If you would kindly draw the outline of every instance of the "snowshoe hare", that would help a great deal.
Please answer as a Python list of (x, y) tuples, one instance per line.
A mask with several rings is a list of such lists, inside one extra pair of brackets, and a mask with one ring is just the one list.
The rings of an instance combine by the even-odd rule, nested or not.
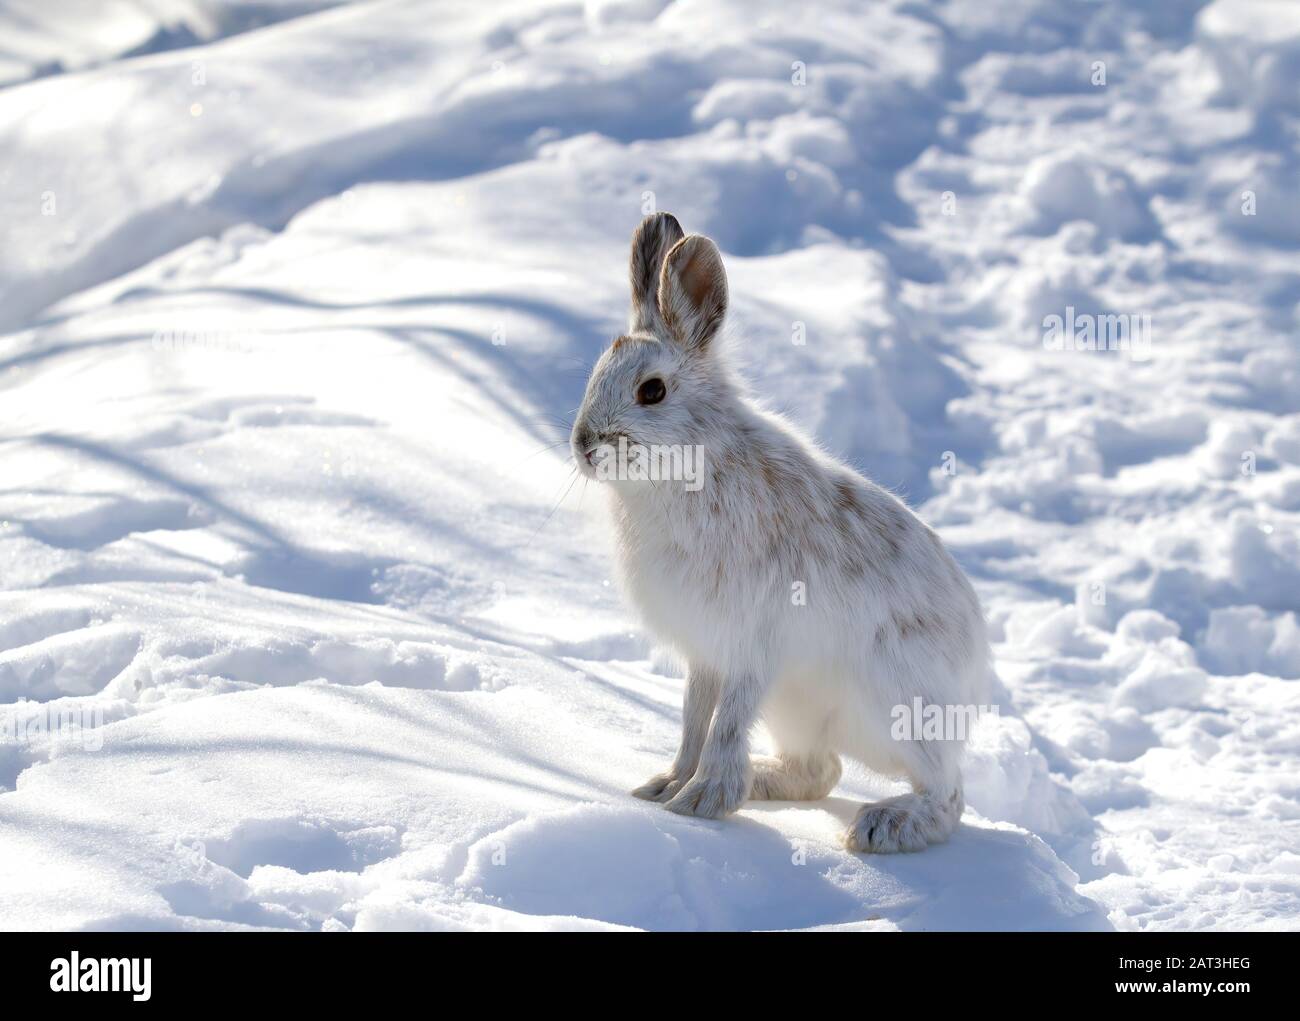
[[(963, 813), (960, 736), (910, 734), (900, 740), (894, 723), (913, 707), (974, 707), (984, 700), (990, 654), (977, 595), (938, 537), (895, 497), (820, 450), (789, 423), (751, 400), (721, 354), (718, 334), (728, 307), (728, 288), (719, 250), (706, 236), (685, 236), (675, 217), (661, 212), (645, 218), (633, 236), (630, 271), (632, 302), (630, 327), (598, 358), (570, 438), (578, 469), (609, 484), (623, 585), (651, 631), (682, 655), (688, 666), (681, 745), (670, 767), (632, 792), (680, 814), (715, 818), (733, 812), (748, 799), (811, 800), (826, 797), (840, 777), (843, 754), (882, 774), (909, 779), (913, 792), (862, 806), (844, 839), (849, 849), (867, 852), (915, 851), (948, 838)], [(776, 744), (776, 757), (750, 758), (748, 733), (761, 717)], [(698, 468), (694, 478), (653, 471), (657, 462)]]

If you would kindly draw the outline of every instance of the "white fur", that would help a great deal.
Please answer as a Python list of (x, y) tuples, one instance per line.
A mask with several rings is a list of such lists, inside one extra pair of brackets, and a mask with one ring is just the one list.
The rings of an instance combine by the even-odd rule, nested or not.
[[(683, 238), (674, 218), (660, 213), (643, 223), (633, 240), (633, 330), (604, 353), (593, 372), (572, 436), (578, 467), (592, 475), (586, 453), (621, 436), (640, 444), (700, 444), (704, 451), (704, 485), (697, 493), (672, 480), (610, 482), (621, 581), (648, 628), (689, 663), (682, 744), (671, 767), (634, 792), (680, 813), (719, 818), (751, 798), (824, 798), (841, 775), (838, 755), (847, 755), (883, 774), (908, 778), (915, 793), (864, 807), (844, 837), (851, 850), (882, 852), (919, 849), (949, 836), (963, 811), (959, 740), (893, 740), (892, 711), (919, 696), (926, 705), (977, 705), (986, 700), (988, 649), (982, 612), (970, 584), (935, 534), (896, 498), (817, 448), (788, 422), (753, 402), (729, 371), (714, 339), (726, 302), (726, 284), (716, 247), (706, 237)], [(777, 757), (750, 761), (749, 730), (761, 716), (777, 745)], [(642, 407), (635, 400), (638, 386), (653, 375), (664, 380), (669, 394), (660, 404)], [(657, 285), (643, 267), (663, 261)], [(796, 582), (807, 595), (799, 606)]]

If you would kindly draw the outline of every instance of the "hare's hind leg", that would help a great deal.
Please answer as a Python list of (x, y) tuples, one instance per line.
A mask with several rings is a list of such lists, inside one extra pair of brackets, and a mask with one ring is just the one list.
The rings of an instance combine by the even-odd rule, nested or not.
[(964, 800), (959, 767), (960, 744), (946, 742), (918, 742), (910, 744), (904, 764), (913, 788), (913, 792), (864, 805), (844, 835), (845, 844), (851, 851), (879, 853), (922, 850), (928, 845), (944, 842), (958, 826), (964, 810)]
[(776, 745), (776, 756), (751, 756), (753, 775), (750, 797), (756, 800), (818, 800), (827, 796), (839, 780), (842, 770), (839, 756), (831, 749), (829, 715), (804, 688), (779, 687), (763, 711), (764, 721)]
[(801, 755), (784, 752), (774, 757), (752, 756), (753, 774), (750, 797), (756, 800), (818, 800), (827, 796), (841, 777), (841, 763), (838, 755), (830, 751), (814, 752)]

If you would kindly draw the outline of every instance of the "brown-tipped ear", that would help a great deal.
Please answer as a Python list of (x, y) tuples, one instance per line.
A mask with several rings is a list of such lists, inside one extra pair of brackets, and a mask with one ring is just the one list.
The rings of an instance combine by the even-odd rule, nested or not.
[(721, 327), (727, 309), (728, 291), (725, 272), (719, 250), (712, 240), (699, 234), (682, 238), (669, 252), (662, 267), (658, 298), (661, 318), (670, 333), (688, 350), (704, 350)]
[(646, 217), (635, 231), (632, 240), (629, 272), (632, 296), (630, 331), (654, 329), (658, 321), (658, 293), (661, 269), (667, 254), (685, 234), (676, 218), (669, 213), (659, 212)]

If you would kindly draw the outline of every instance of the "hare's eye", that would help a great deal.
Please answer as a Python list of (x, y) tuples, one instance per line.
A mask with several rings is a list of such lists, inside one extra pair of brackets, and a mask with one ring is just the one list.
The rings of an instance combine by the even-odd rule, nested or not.
[(642, 405), (651, 405), (656, 404), (663, 400), (666, 395), (666, 386), (660, 378), (652, 378), (642, 383), (638, 389), (636, 397), (638, 403)]

